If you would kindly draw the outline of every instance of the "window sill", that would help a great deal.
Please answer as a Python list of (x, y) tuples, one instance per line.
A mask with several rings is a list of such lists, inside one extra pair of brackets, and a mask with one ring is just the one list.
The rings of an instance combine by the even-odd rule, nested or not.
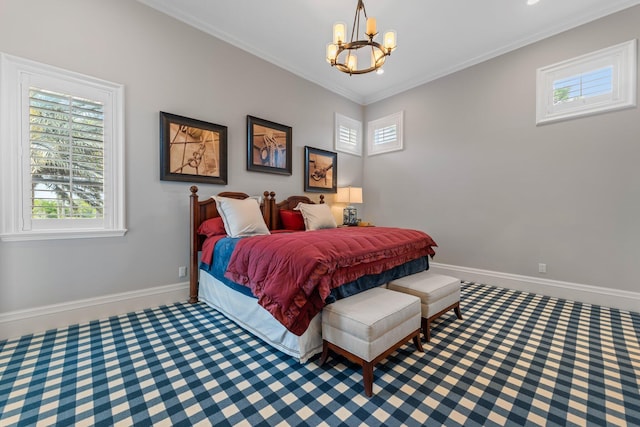
[(0, 241), (6, 242), (19, 241), (53, 240), (69, 239), (90, 238), (117, 237), (121, 237), (125, 235), (128, 230), (126, 229), (110, 230), (101, 230), (44, 230), (24, 232), (14, 233), (5, 233), (0, 235)]

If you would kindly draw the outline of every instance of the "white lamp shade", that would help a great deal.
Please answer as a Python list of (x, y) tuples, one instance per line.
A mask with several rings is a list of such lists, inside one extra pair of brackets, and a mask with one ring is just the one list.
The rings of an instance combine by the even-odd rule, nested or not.
[(341, 203), (348, 203), (349, 195), (349, 188), (345, 187), (338, 187), (337, 190), (336, 198), (336, 202)]
[(356, 187), (349, 187), (350, 193), (349, 200), (350, 198), (350, 203), (363, 203), (363, 199), (362, 188)]
[(337, 189), (336, 201), (340, 203), (363, 203), (362, 188), (358, 187), (342, 187)]

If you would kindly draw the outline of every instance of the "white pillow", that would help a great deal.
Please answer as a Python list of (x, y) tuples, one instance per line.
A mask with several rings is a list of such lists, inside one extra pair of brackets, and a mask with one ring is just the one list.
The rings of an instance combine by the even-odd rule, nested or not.
[(259, 205), (255, 199), (249, 198), (243, 200), (213, 196), (219, 213), (222, 218), (226, 232), (229, 237), (241, 237), (257, 235), (268, 235), (270, 233), (262, 215)]
[(305, 227), (307, 231), (329, 228), (336, 228), (337, 225), (329, 206), (325, 204), (312, 204), (300, 203), (293, 209), (301, 211), (305, 223)]

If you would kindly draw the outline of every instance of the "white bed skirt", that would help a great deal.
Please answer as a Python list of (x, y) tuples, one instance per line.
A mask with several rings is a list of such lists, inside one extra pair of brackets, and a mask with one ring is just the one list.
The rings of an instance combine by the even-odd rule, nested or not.
[(300, 362), (304, 363), (312, 356), (322, 351), (321, 318), (321, 312), (313, 318), (308, 328), (302, 336), (297, 336), (290, 332), (267, 311), (257, 303), (258, 300), (233, 290), (219, 281), (204, 270), (200, 270), (199, 291), (199, 299), (218, 311), (247, 331), (264, 341), (271, 346), (291, 356), (298, 358)]

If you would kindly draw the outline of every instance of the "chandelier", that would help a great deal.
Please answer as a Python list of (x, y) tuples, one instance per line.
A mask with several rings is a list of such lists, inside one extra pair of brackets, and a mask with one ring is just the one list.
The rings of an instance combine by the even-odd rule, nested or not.
[[(396, 47), (396, 32), (391, 30), (384, 33), (382, 45), (373, 39), (377, 36), (375, 17), (368, 18), (363, 0), (358, 0), (350, 41), (346, 43), (346, 25), (340, 21), (333, 25), (333, 42), (327, 45), (326, 60), (340, 71), (350, 74), (363, 74), (375, 71), (382, 72), (381, 68), (384, 64), (387, 58)], [(366, 68), (358, 68), (358, 53), (370, 55), (370, 66)], [(362, 39), (358, 39), (360, 31), (360, 19), (362, 14), (367, 25)], [(360, 58), (366, 60), (366, 56)]]

